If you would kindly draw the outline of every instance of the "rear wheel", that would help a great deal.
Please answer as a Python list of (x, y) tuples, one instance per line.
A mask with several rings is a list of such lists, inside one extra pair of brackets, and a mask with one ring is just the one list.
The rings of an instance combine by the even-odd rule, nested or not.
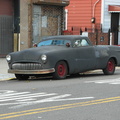
[(57, 63), (55, 67), (55, 73), (53, 75), (54, 79), (62, 79), (66, 78), (66, 77), (68, 73), (68, 68), (66, 62), (62, 61), (61, 61)]
[(30, 77), (27, 75), (19, 74), (15, 74), (16, 78), (19, 80), (26, 80)]
[(115, 70), (115, 61), (113, 59), (109, 59), (107, 63), (107, 65), (105, 69), (103, 69), (103, 73), (106, 75), (110, 75), (114, 74)]

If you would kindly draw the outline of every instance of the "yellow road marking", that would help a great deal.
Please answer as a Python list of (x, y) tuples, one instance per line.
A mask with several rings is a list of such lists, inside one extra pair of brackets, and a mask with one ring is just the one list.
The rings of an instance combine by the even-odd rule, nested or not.
[(0, 79), (0, 81), (11, 80), (16, 78), (3, 78), (5, 79)]
[(28, 115), (40, 113), (52, 111), (60, 110), (72, 108), (83, 106), (87, 106), (92, 105), (105, 103), (117, 101), (120, 101), (120, 96), (116, 96), (118, 97), (114, 97), (102, 99), (95, 100), (83, 102), (70, 104), (66, 104), (57, 106), (48, 107), (42, 108), (34, 109), (23, 111), (16, 112), (3, 114), (0, 114), (0, 119), (6, 119), (18, 117)]

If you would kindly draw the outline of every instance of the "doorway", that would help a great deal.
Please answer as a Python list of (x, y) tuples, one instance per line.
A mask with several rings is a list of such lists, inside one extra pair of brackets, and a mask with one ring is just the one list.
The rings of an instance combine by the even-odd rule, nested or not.
[(119, 26), (119, 13), (112, 13), (111, 16), (111, 32), (115, 33), (114, 34), (114, 45), (118, 45), (118, 34), (119, 28), (118, 30)]

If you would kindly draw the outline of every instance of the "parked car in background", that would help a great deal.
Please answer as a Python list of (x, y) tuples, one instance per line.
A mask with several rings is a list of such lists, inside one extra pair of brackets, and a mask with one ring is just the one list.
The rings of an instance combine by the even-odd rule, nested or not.
[(116, 46), (102, 45), (92, 45), (88, 37), (84, 36), (76, 35), (61, 35), (59, 36), (50, 36), (45, 38), (39, 43), (38, 43), (36, 48), (31, 48), (21, 51), (17, 52), (13, 52), (6, 56), (6, 59), (8, 63), (9, 67), (9, 68), (8, 72), (11, 73), (15, 74), (16, 78), (20, 80), (24, 79), (28, 79), (31, 76), (39, 76), (47, 74), (52, 74), (53, 78), (56, 79), (63, 79), (67, 77), (67, 75), (69, 75), (84, 72), (90, 70), (102, 69), (104, 74), (109, 75), (110, 75), (114, 74), (115, 68), (116, 66), (120, 66), (120, 47)]

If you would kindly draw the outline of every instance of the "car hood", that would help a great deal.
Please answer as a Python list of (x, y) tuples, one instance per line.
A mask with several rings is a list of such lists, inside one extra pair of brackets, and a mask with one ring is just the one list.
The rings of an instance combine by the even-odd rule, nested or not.
[(53, 54), (56, 52), (61, 51), (61, 52), (67, 49), (70, 49), (68, 47), (64, 46), (43, 46), (35, 48), (30, 48), (22, 51), (16, 52), (11, 53), (12, 59), (12, 61), (17, 62), (32, 62), (30, 61), (34, 62), (38, 62), (38, 60), (40, 60), (41, 55), (45, 54), (49, 55), (48, 54), (54, 53)]

